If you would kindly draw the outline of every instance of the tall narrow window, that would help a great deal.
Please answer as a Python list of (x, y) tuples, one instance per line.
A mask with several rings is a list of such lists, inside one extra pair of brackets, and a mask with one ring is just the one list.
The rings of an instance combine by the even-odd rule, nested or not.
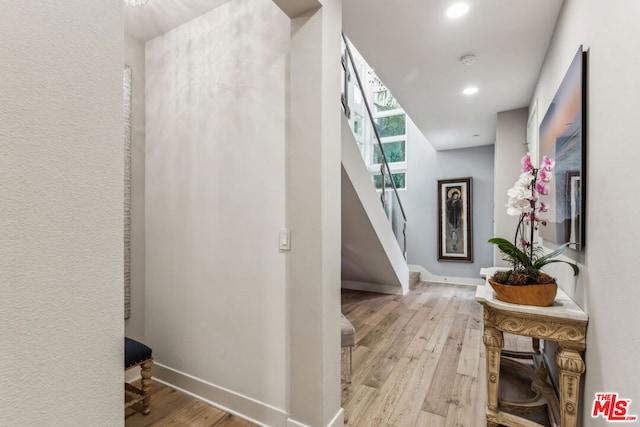
[[(384, 153), (388, 163), (405, 162), (406, 160), (406, 142), (404, 139), (399, 141), (387, 142), (383, 142), (382, 145)], [(382, 156), (381, 151), (378, 145), (375, 145), (373, 152), (373, 163), (376, 164), (382, 163)]]
[(390, 110), (401, 109), (399, 104), (387, 89), (379, 90), (373, 92), (373, 102), (374, 112), (377, 113)]
[(406, 131), (406, 116), (405, 113), (391, 116), (386, 116), (375, 118), (375, 125), (379, 135), (381, 139), (382, 138), (401, 135), (405, 135)]
[[(406, 188), (406, 172), (400, 173), (392, 173), (395, 185), (397, 189), (402, 189)], [(373, 175), (374, 184), (377, 189), (381, 189), (382, 185), (382, 178), (380, 173)], [(385, 177), (385, 187), (390, 189), (391, 183), (388, 174)]]

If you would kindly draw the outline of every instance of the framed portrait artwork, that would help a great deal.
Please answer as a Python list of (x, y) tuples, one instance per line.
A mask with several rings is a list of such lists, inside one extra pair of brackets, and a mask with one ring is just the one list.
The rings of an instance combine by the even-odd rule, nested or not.
[(465, 178), (438, 180), (438, 261), (448, 261), (473, 262), (472, 237), (472, 177)]

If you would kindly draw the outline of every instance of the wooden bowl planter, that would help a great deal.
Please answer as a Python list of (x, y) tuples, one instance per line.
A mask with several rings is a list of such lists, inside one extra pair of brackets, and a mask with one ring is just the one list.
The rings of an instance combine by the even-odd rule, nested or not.
[(557, 283), (522, 285), (523, 286), (514, 285), (505, 285), (495, 282), (491, 278), (488, 280), (495, 293), (498, 300), (505, 302), (516, 304), (538, 306), (544, 307), (553, 305), (557, 291)]

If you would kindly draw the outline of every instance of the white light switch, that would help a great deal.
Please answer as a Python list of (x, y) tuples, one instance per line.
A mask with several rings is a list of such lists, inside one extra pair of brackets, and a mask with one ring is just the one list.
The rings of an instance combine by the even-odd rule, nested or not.
[(289, 251), (290, 249), (290, 230), (285, 228), (284, 228), (280, 230), (279, 237), (279, 249), (285, 251)]

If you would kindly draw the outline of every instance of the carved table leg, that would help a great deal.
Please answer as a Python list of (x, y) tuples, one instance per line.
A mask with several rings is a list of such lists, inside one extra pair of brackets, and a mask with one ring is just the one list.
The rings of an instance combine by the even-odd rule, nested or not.
[(152, 373), (151, 369), (153, 362), (152, 360), (148, 360), (141, 364), (141, 389), (144, 397), (142, 402), (143, 408), (143, 414), (146, 415), (150, 413), (151, 387), (151, 377)]
[(486, 312), (485, 313), (485, 327), (483, 340), (486, 350), (487, 387), (487, 405), (489, 412), (496, 414), (498, 410), (499, 384), (501, 350), (504, 345), (503, 333), (499, 330), (495, 328)]
[(561, 425), (564, 427), (575, 427), (577, 424), (577, 413), (580, 385), (580, 378), (585, 369), (585, 365), (578, 351), (571, 349), (566, 349), (562, 347), (562, 342), (556, 353), (555, 359), (559, 369), (560, 405), (561, 419)]

